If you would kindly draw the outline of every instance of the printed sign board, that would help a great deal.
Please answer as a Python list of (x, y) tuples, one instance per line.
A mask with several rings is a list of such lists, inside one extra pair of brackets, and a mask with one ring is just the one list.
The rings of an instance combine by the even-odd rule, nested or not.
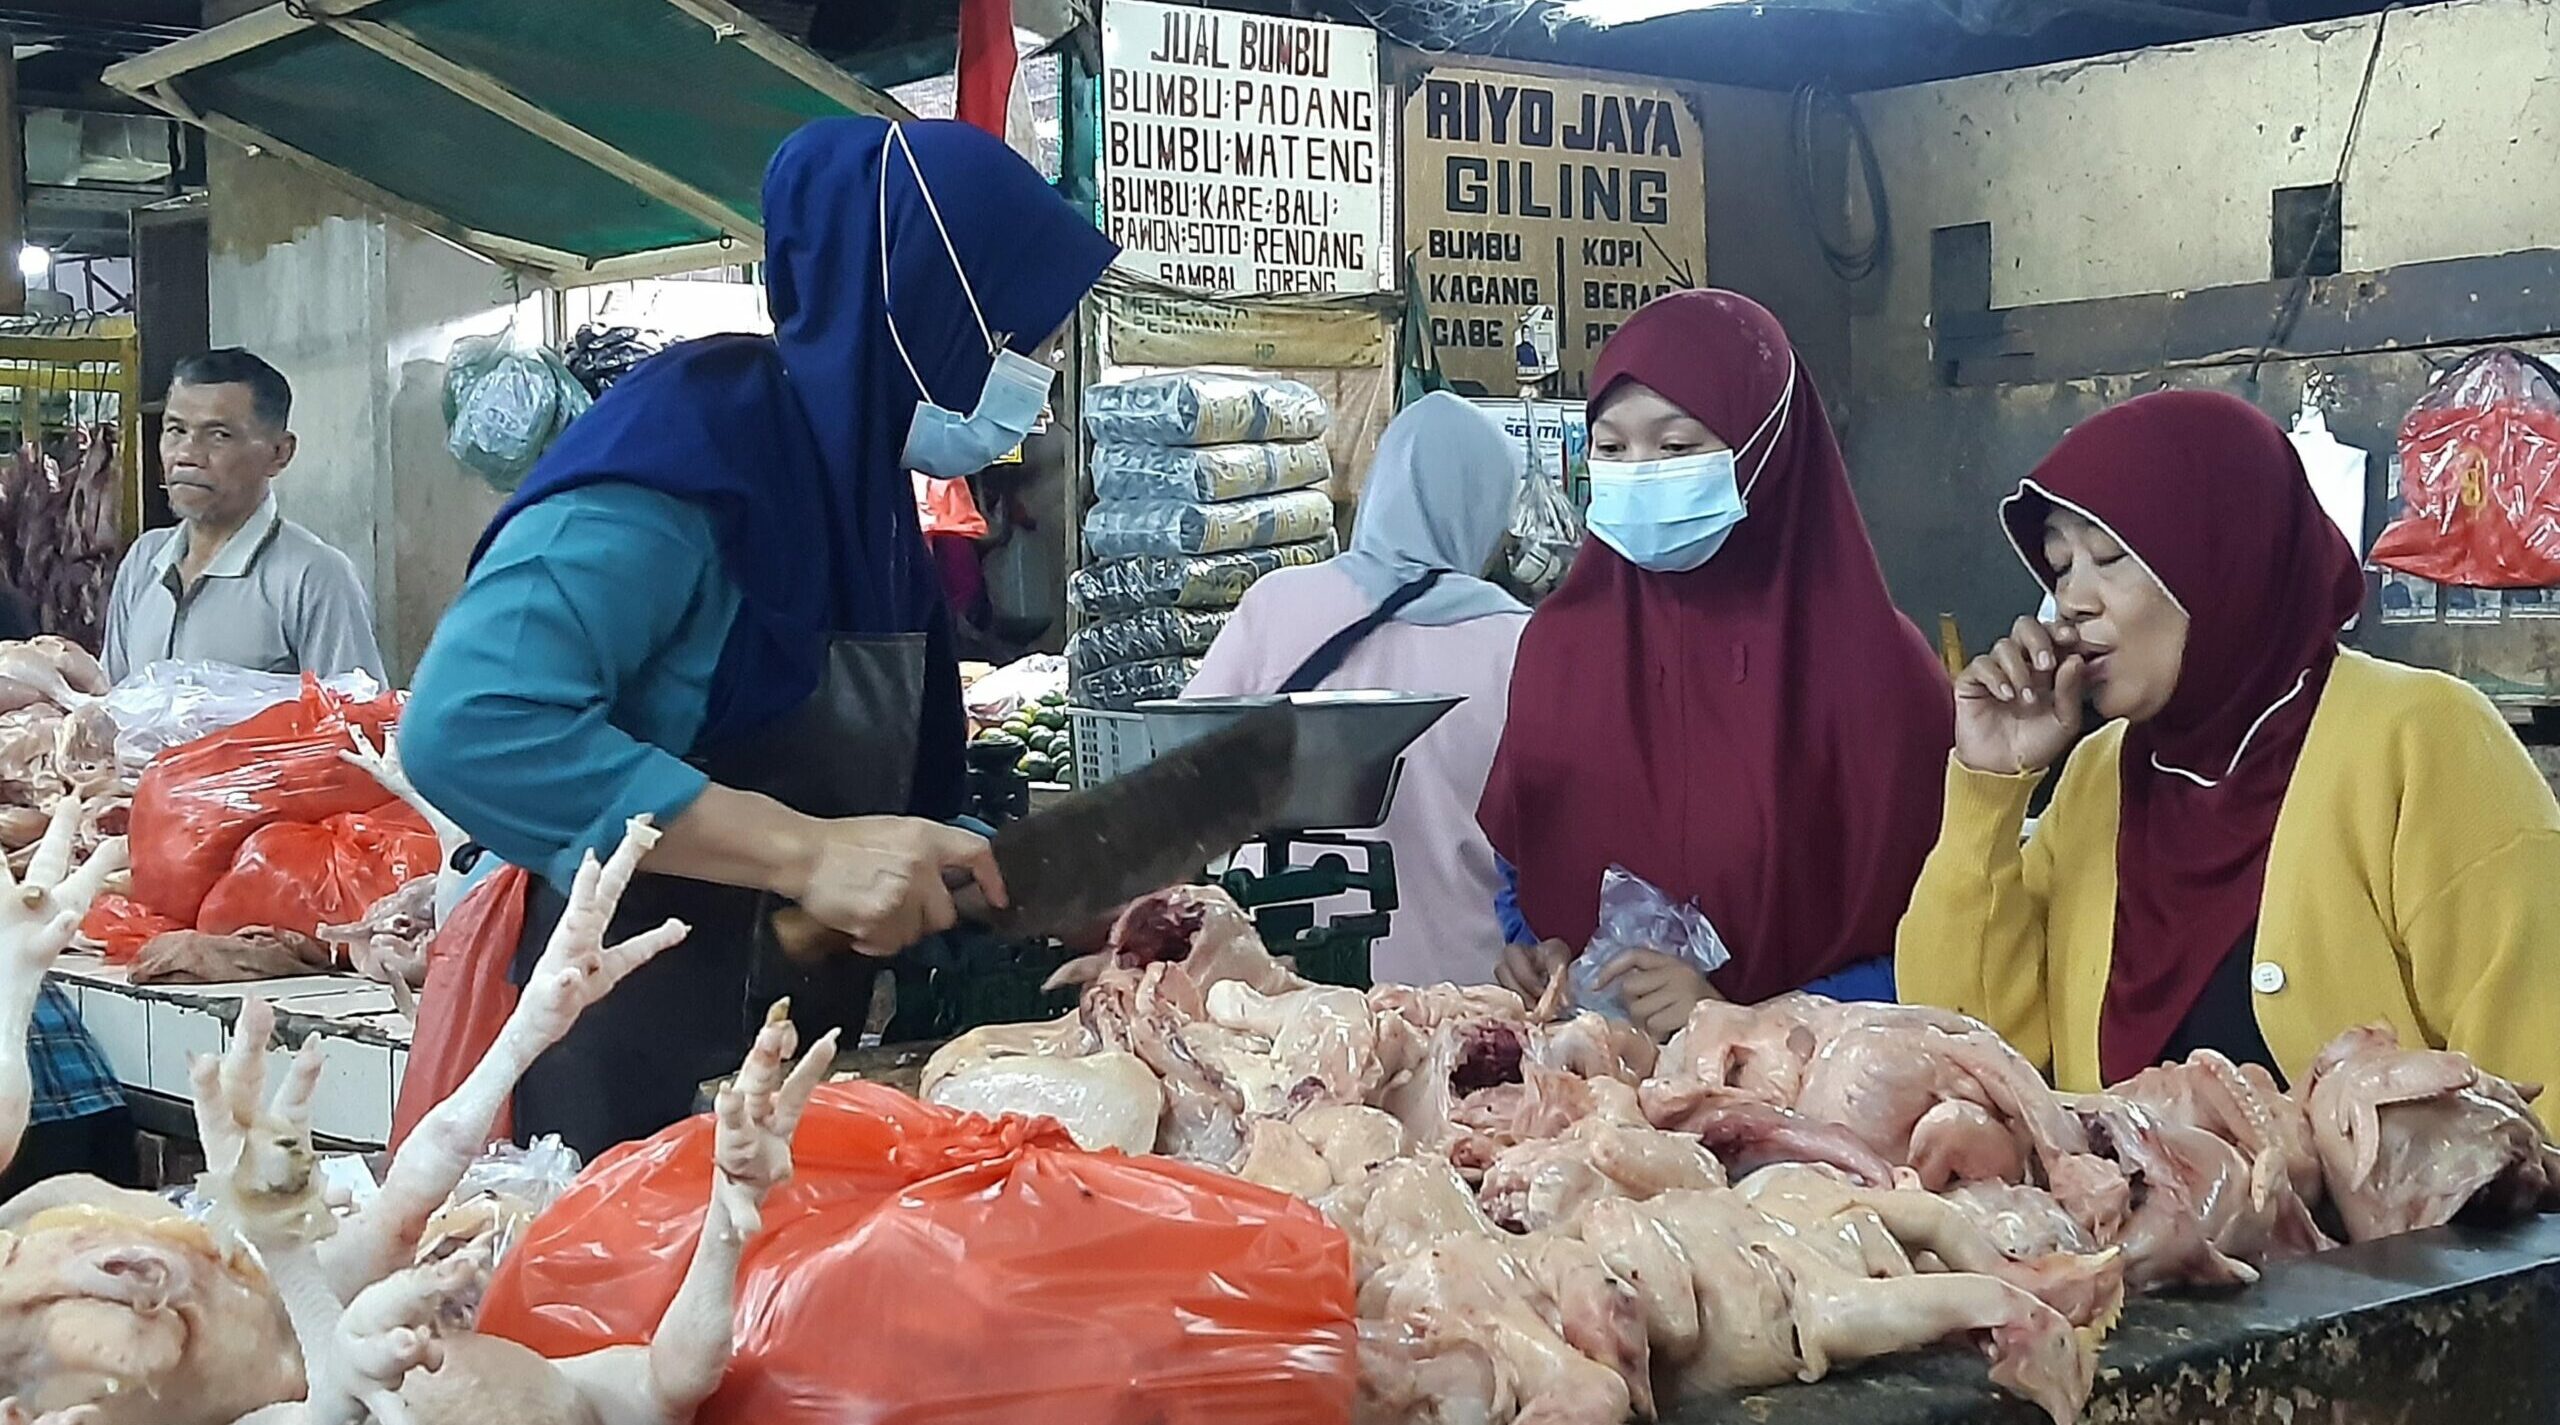
[(1106, 231), (1123, 246), (1121, 266), (1177, 287), (1207, 293), (1366, 292), (1377, 290), (1387, 269), (1384, 131), (1375, 30), (1146, 0), (1108, 0), (1103, 11), (1103, 78), (1099, 189)]
[(1443, 67), (1426, 72), (1404, 106), (1405, 237), (1443, 371), (1460, 388), (1499, 396), (1517, 389), (1517, 335), (1524, 312), (1544, 305), (1556, 310), (1561, 395), (1582, 395), (1598, 347), (1634, 310), (1661, 293), (1706, 282), (1705, 182), (1698, 120), (1681, 95), (1665, 88), (1492, 70)]

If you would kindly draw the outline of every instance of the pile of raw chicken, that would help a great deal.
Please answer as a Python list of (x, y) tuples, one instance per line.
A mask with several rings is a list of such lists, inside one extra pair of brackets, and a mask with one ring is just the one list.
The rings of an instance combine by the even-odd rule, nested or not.
[(84, 799), (78, 846), (84, 856), (108, 837), (125, 834), (133, 787), (120, 773), (115, 753), (116, 726), (103, 701), (110, 684), (96, 659), (78, 645), (61, 637), (45, 636), (22, 642), (0, 642), (0, 845), (13, 871), (23, 872), (50, 823), (55, 805), (67, 795)]
[(1938, 1010), (1789, 996), (1750, 1008), (1707, 1002), (1665, 1048), (1590, 1013), (1563, 1017), (1500, 989), (1383, 986), (1366, 993), (1308, 983), (1265, 952), (1242, 911), (1215, 890), (1177, 888), (1135, 904), (1103, 952), (1062, 969), (1058, 983), (1082, 983), (1079, 1010), (1050, 1024), (986, 1028), (952, 1042), (927, 1065), (923, 1095), (949, 1107), (1054, 1116), (1085, 1146), (1163, 1152), (1306, 1197), (1350, 1237), (1359, 1281), (1363, 1421), (1616, 1425), (1690, 1394), (1817, 1379), (1839, 1364), (1969, 1339), (1989, 1357), (1991, 1379), (2068, 1422), (2092, 1390), (2095, 1346), (2129, 1292), (2245, 1285), (2263, 1262), (2452, 1221), (2509, 1217), (2559, 1205), (2560, 1157), (2526, 1105), (2535, 1092), (2482, 1072), (2460, 1053), (2403, 1049), (2384, 1027), (2342, 1033), (2290, 1096), (2264, 1071), (2209, 1053), (2153, 1069), (2103, 1095), (2058, 1095), (2020, 1054), (1975, 1020)]

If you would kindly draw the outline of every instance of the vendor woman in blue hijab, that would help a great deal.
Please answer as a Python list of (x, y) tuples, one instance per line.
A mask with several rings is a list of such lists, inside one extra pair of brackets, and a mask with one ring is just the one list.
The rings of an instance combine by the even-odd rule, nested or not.
[[(1001, 141), (962, 123), (822, 120), (793, 135), (772, 159), (763, 194), (772, 339), (720, 336), (675, 347), (634, 370), (568, 430), (491, 524), (417, 674), (399, 749), (414, 784), (480, 845), (533, 874), (515, 973), (520, 983), (561, 910), (581, 856), (611, 849), (629, 816), (649, 813), (664, 832), (618, 914), (615, 937), (677, 916), (694, 927), (688, 942), (636, 972), (526, 1074), (514, 1105), (518, 1135), (556, 1133), (589, 1157), (689, 1115), (700, 1084), (738, 1063), (771, 1002), (787, 993), (804, 1036), (863, 1027), (879, 962), (955, 922), (945, 871), (965, 869), (995, 905), (1004, 895), (984, 840), (946, 824), (962, 807), (965, 727), (950, 621), (918, 524), (909, 472), (965, 477), (1017, 446), (1047, 400), (1053, 373), (1040, 358), (1116, 249)], [(849, 937), (853, 949), (812, 960), (780, 952), (771, 916), (788, 903)]]

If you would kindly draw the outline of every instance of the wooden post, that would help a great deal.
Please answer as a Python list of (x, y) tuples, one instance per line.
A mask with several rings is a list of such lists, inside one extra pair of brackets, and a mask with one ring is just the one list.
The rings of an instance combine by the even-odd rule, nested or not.
[(0, 314), (21, 315), (26, 311), (27, 292), (19, 261), (26, 242), (23, 123), (18, 101), (17, 74), (13, 37), (0, 30), (0, 270), (0, 309)]

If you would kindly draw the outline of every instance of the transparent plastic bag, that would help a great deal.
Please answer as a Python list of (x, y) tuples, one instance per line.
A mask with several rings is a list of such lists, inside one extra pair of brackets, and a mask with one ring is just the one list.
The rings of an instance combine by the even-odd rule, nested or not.
[(556, 1135), (543, 1135), (524, 1148), (507, 1141), (489, 1144), (466, 1171), (445, 1205), (427, 1222), (416, 1259), (421, 1262), (438, 1260), (476, 1244), (486, 1244), (490, 1262), (504, 1261), (530, 1225), (575, 1183), (582, 1166), (579, 1156)]
[(1098, 559), (1153, 555), (1196, 555), (1306, 542), (1332, 533), (1333, 509), (1328, 494), (1312, 488), (1215, 504), (1157, 501), (1097, 504), (1085, 517), (1085, 537), (1089, 551)]
[(1535, 596), (1543, 596), (1561, 583), (1585, 534), (1583, 520), (1552, 473), (1533, 467), (1526, 476), (1510, 522), (1509, 572), (1514, 582)]
[(593, 404), (587, 389), (556, 354), (544, 348), (516, 349), (505, 334), (461, 338), (449, 354), (443, 405), (449, 433), (447, 447), (454, 458), (504, 491), (514, 489), (560, 432)]
[[(300, 674), (259, 672), (210, 662), (161, 661), (131, 674), (107, 695), (107, 707), (118, 728), (116, 751), (120, 770), (135, 776), (159, 753), (240, 724), (277, 705), (298, 700), (304, 683)], [(361, 670), (328, 680), (320, 686), (348, 702), (365, 703), (381, 696), (382, 688)]]
[(2534, 357), (2506, 348), (2477, 353), (2441, 379), (2405, 416), (2398, 435), (2398, 492), (2405, 507), (2373, 545), (2372, 563), (2440, 584), (2485, 589), (2533, 589), (2560, 584), (2560, 373)]
[(1685, 959), (1705, 974), (1714, 972), (1730, 960), (1730, 952), (1711, 923), (1693, 902), (1675, 903), (1647, 881), (1614, 864), (1603, 873), (1595, 932), (1583, 952), (1568, 969), (1575, 1005), (1623, 1022), (1631, 1018), (1615, 990), (1599, 987), (1598, 978), (1619, 959), (1631, 951), (1650, 951)]
[(1138, 442), (1176, 446), (1199, 446), (1246, 442), (1313, 440), (1328, 433), (1332, 414), (1313, 388), (1295, 380), (1206, 371), (1178, 371), (1089, 387), (1082, 415), (1086, 434), (1100, 442)]
[(1150, 608), (1232, 608), (1240, 602), (1246, 590), (1261, 577), (1279, 569), (1310, 566), (1335, 556), (1339, 546), (1330, 535), (1313, 541), (1211, 555), (1185, 556), (1143, 556), (1114, 560), (1077, 570), (1068, 581), (1068, 598), (1078, 612), (1090, 618), (1104, 618)]
[(999, 723), (1016, 712), (1032, 706), (1051, 693), (1063, 696), (1067, 689), (1069, 662), (1065, 656), (1033, 653), (984, 676), (963, 690), (964, 705), (972, 719), (982, 725)]
[(1130, 711), (1141, 701), (1177, 698), (1197, 674), (1201, 663), (1195, 658), (1168, 658), (1106, 665), (1073, 680), (1071, 698), (1076, 707), (1107, 711)]
[(1084, 627), (1069, 639), (1066, 656), (1073, 675), (1081, 678), (1109, 665), (1168, 658), (1198, 657), (1205, 654), (1229, 618), (1229, 612), (1216, 610), (1151, 609)]
[(1159, 500), (1217, 502), (1326, 485), (1334, 474), (1327, 447), (1321, 440), (1184, 447), (1129, 443), (1106, 443), (1096, 447), (1091, 468), (1097, 498), (1106, 501)]

